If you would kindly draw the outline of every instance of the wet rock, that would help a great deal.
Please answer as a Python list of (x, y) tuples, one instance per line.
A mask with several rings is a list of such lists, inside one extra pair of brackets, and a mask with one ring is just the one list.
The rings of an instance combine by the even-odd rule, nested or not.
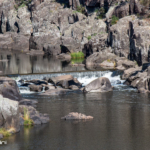
[(60, 88), (56, 89), (53, 89), (47, 90), (43, 93), (39, 94), (42, 95), (60, 95), (67, 94), (67, 93), (72, 91), (68, 89), (67, 89)]
[(47, 86), (48, 82), (44, 80), (35, 79), (33, 80), (27, 80), (26, 82), (35, 84), (36, 85), (46, 84)]
[(48, 90), (55, 89), (55, 86), (51, 85), (46, 85), (45, 87), (45, 91)]
[[(72, 80), (62, 80), (58, 82), (57, 81), (57, 86), (60, 86), (66, 89), (67, 89), (71, 86), (77, 86), (79, 89), (81, 87), (81, 83), (78, 82), (80, 81), (74, 81), (74, 79)], [(77, 79), (76, 78), (76, 80), (77, 80)]]
[(121, 84), (121, 82), (122, 81), (118, 80), (117, 79), (116, 84)]
[(139, 67), (135, 68), (130, 68), (124, 71), (123, 76), (122, 74), (122, 79), (125, 80), (131, 76), (132, 75), (140, 71), (141, 71), (142, 67)]
[(16, 81), (10, 78), (6, 77), (0, 77), (0, 94), (4, 95), (2, 96), (8, 98), (12, 100), (20, 101), (22, 98), (20, 94), (19, 89), (16, 83)]
[(64, 61), (70, 61), (71, 60), (71, 56), (72, 55), (63, 53), (59, 55), (56, 57)]
[(29, 113), (30, 117), (33, 121), (35, 125), (36, 125), (44, 123), (48, 123), (50, 120), (48, 115), (46, 114), (42, 114), (37, 111), (34, 107), (30, 106), (20, 105), (19, 108), (19, 113), (20, 111), (22, 118), (24, 114), (24, 109), (27, 109)]
[(79, 87), (75, 85), (71, 85), (70, 87), (69, 85), (69, 89), (75, 90), (79, 90)]
[(1, 115), (4, 117), (0, 118), (1, 119), (3, 119), (0, 122), (1, 123), (0, 126), (5, 127), (3, 128), (9, 129), (13, 127), (17, 133), (20, 129), (19, 114), (19, 103), (16, 101), (11, 100), (7, 98), (4, 98), (1, 94), (0, 96), (0, 117)]
[(19, 105), (24, 105), (29, 106), (36, 107), (37, 101), (33, 100), (24, 99), (20, 101), (19, 100)]
[(63, 76), (53, 77), (50, 78), (51, 82), (55, 84), (55, 86), (58, 82), (65, 81), (69, 81), (74, 79), (72, 75), (61, 75)]
[(80, 119), (78, 120), (83, 119), (84, 120), (89, 119), (93, 119), (93, 117), (91, 116), (87, 116), (83, 114), (76, 112), (72, 112), (67, 115), (63, 117), (61, 117), (61, 119), (70, 120), (74, 119), (72, 120), (76, 119)]
[(84, 91), (87, 92), (107, 92), (112, 91), (112, 87), (110, 82), (108, 78), (104, 77), (100, 77), (100, 78), (94, 80), (87, 85), (85, 86)]
[(43, 86), (41, 85), (36, 85), (32, 84), (28, 86), (30, 89), (30, 91), (39, 92), (41, 92), (43, 90)]
[(3, 134), (0, 134), (0, 139), (4, 138), (3, 137)]

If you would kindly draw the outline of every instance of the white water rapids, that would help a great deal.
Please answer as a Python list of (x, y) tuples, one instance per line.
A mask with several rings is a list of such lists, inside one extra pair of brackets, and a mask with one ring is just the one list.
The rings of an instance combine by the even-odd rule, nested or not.
[[(114, 71), (91, 71), (87, 72), (78, 72), (62, 73), (46, 74), (29, 75), (21, 75), (14, 79), (16, 80), (20, 90), (21, 95), (22, 94), (31, 94), (36, 92), (31, 92), (28, 87), (22, 86), (21, 85), (20, 81), (19, 83), (18, 81), (22, 79), (25, 80), (40, 79), (44, 79), (45, 77), (49, 78), (51, 77), (65, 75), (70, 74), (74, 77), (78, 79), (79, 82), (83, 84), (83, 86), (85, 86), (91, 82), (92, 81), (98, 78), (99, 77), (107, 77), (110, 81), (112, 85), (112, 86), (117, 87), (123, 86), (123, 84), (122, 84), (124, 81), (120, 79), (120, 74), (122, 74), (116, 71), (112, 72)], [(120, 82), (119, 84), (117, 83)]]

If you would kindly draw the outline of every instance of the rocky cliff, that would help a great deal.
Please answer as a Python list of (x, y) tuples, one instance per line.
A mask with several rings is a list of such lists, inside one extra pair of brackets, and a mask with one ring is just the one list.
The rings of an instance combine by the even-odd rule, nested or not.
[(47, 55), (58, 55), (61, 53), (68, 53), (82, 51), (86, 57), (94, 53), (110, 50), (108, 52), (134, 60), (140, 65), (149, 60), (150, 34), (149, 32), (150, 28), (150, 4), (149, 0), (144, 1), (134, 0), (127, 1), (121, 0), (67, 0), (69, 1), (60, 0), (56, 1), (52, 0), (4, 0), (0, 0), (0, 49), (15, 50), (23, 52), (31, 52), (31, 50), (35, 50), (35, 52), (43, 52)]

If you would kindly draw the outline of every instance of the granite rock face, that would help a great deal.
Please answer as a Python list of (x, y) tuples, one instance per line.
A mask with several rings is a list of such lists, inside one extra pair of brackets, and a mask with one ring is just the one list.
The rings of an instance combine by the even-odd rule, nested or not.
[(17, 133), (20, 129), (19, 118), (19, 103), (16, 101), (11, 100), (7, 98), (4, 98), (1, 94), (0, 97), (0, 126), (5, 128), (7, 129), (14, 128)]
[(132, 15), (133, 16), (128, 16), (120, 19), (116, 24), (110, 27), (108, 39), (110, 46), (111, 46), (114, 53), (119, 56), (123, 56), (130, 59), (131, 60), (135, 60), (140, 65), (145, 62), (146, 62), (148, 58), (148, 54), (150, 42), (150, 34), (149, 29), (150, 31), (149, 22), (145, 20), (138, 20), (136, 16)]
[(84, 91), (85, 92), (107, 92), (112, 91), (112, 87), (110, 82), (108, 78), (104, 77), (99, 77), (101, 78), (96, 79), (88, 84), (88, 85), (85, 86)]

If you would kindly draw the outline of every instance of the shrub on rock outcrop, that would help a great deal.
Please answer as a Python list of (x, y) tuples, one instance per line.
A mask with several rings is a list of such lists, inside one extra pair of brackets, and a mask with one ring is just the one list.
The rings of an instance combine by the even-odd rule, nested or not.
[(23, 117), (24, 121), (24, 125), (27, 126), (32, 126), (34, 123), (32, 119), (30, 119), (30, 115), (27, 109), (25, 107), (24, 110), (24, 119)]
[(116, 23), (118, 22), (119, 18), (114, 15), (112, 16), (111, 25), (117, 24)]

